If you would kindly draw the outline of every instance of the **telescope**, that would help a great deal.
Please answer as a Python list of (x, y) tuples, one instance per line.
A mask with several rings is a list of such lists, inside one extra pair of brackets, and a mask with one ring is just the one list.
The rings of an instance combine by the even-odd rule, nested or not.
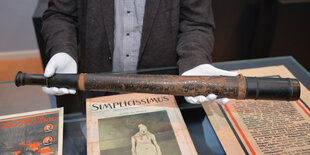
[(46, 78), (40, 74), (29, 74), (18, 72), (16, 76), (15, 83), (17, 87), (25, 85), (38, 85), (50, 87), (71, 88), (77, 89), (83, 91), (98, 91), (121, 92), (151, 93), (154, 94), (168, 94), (178, 96), (193, 96), (215, 94), (219, 97), (223, 97), (237, 99), (256, 99), (279, 100), (285, 100), (289, 101), (298, 100), (300, 96), (300, 85), (298, 79), (286, 78), (251, 77), (242, 76), (244, 75), (232, 76), (188, 76), (166, 75), (155, 75), (133, 74), (114, 74), (92, 73), (70, 74), (56, 74), (50, 78)]

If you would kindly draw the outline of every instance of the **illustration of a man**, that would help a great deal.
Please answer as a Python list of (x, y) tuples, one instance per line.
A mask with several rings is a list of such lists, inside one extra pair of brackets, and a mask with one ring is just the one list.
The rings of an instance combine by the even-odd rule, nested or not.
[(44, 132), (51, 132), (53, 129), (54, 128), (52, 124), (47, 124), (44, 128)]
[(147, 127), (143, 124), (138, 124), (139, 132), (135, 134), (135, 135), (131, 137), (132, 149), (132, 155), (161, 155), (161, 151), (159, 145), (158, 145), (154, 134), (150, 133), (147, 129)]
[(50, 136), (48, 136), (43, 139), (43, 143), (44, 145), (48, 145), (52, 144), (53, 140), (54, 139)]

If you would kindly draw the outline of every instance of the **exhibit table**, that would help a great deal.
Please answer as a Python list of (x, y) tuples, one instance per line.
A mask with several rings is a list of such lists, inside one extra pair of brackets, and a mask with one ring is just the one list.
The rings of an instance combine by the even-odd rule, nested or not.
[[(8, 81), (6, 82), (0, 82), (0, 116), (8, 114), (12, 114), (31, 111), (47, 109), (56, 107), (54, 96), (49, 96), (43, 93), (40, 86), (31, 86), (19, 88), (15, 87), (14, 81)], [(178, 100), (178, 104), (198, 154), (226, 154), (218, 139), (201, 105), (197, 104), (189, 104), (182, 100)], [(293, 57), (288, 56), (286, 57), (282, 57), (268, 58), (248, 60), (214, 63), (216, 67), (227, 70), (235, 70), (284, 65), (296, 78), (301, 81), (306, 88), (310, 89), (310, 83), (309, 79), (310, 75), (308, 71), (303, 68)], [(63, 154), (86, 154), (86, 121), (85, 116), (82, 112), (78, 113), (65, 114), (64, 121)], [(177, 70), (176, 65), (171, 67), (150, 69), (144, 70), (139, 70), (140, 73), (167, 70)]]

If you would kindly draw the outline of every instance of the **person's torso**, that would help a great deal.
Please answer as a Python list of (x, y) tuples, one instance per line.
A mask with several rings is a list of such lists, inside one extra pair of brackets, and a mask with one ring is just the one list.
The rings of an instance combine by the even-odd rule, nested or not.
[(130, 71), (136, 70), (138, 61), (139, 52), (142, 33), (143, 19), (144, 16), (145, 0), (115, 0), (114, 3), (115, 20), (114, 33), (114, 42), (113, 61), (112, 59), (113, 65), (113, 72), (117, 72)]
[[(143, 15), (138, 13), (131, 18), (136, 18), (136, 24), (132, 24), (131, 31), (138, 31), (142, 35), (137, 37), (139, 41), (134, 43), (141, 45), (136, 46), (127, 46), (133, 48), (128, 51), (136, 51), (135, 57), (138, 57), (137, 67), (138, 69), (145, 68), (154, 68), (170, 66), (176, 66), (177, 58), (176, 50), (177, 42), (177, 38), (179, 27), (179, 20), (180, 4), (179, 0), (170, 0), (168, 1), (156, 0), (145, 1), (145, 9)], [(115, 5), (113, 0), (107, 0), (103, 1), (95, 0), (88, 0), (86, 6), (84, 5), (81, 10), (85, 16), (80, 18), (80, 37), (80, 47), (79, 58), (83, 59), (80, 63), (79, 72), (108, 72), (112, 71), (113, 63), (113, 55), (116, 47), (114, 43), (117, 38), (115, 28), (117, 12), (115, 12)], [(137, 47), (140, 49), (137, 53)], [(141, 23), (143, 27), (139, 27)], [(121, 39), (125, 39), (122, 36)]]

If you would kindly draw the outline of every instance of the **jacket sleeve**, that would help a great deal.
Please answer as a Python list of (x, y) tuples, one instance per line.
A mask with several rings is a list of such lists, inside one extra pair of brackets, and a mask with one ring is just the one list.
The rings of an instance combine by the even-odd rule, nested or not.
[(78, 47), (77, 43), (78, 35), (77, 5), (77, 0), (50, 0), (48, 5), (48, 9), (44, 12), (43, 16), (42, 29), (42, 36), (46, 44), (46, 55), (50, 58), (54, 55), (59, 52), (64, 52), (70, 55), (77, 63), (77, 53)]
[(213, 49), (214, 41), (214, 20), (211, 2), (211, 0), (181, 0), (180, 17), (180, 26), (179, 30), (178, 39), (177, 51), (179, 58), (178, 62), (179, 70), (180, 75), (184, 72), (201, 64), (212, 63), (211, 54)]

